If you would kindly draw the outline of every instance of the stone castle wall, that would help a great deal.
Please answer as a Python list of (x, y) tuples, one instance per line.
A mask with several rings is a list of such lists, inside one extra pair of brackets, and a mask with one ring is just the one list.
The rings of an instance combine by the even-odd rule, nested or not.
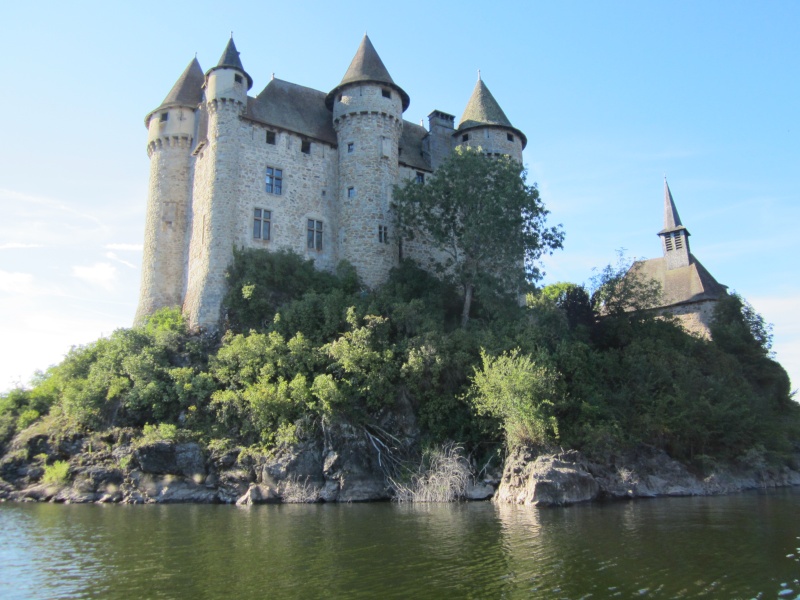
[[(479, 147), (486, 153), (493, 155), (507, 155), (522, 163), (522, 141), (518, 135), (504, 128), (490, 127), (480, 127), (465, 131), (455, 136), (457, 144), (472, 147)], [(463, 136), (467, 136), (466, 141)]]
[(148, 154), (150, 158), (150, 170), (140, 293), (135, 322), (140, 324), (144, 318), (161, 308), (181, 305), (183, 296), (186, 264), (185, 240), (190, 212), (192, 171), (191, 149), (196, 118), (194, 111), (184, 108), (173, 108), (154, 114), (148, 122)]
[(340, 257), (347, 260), (355, 266), (363, 282), (369, 287), (375, 287), (386, 280), (389, 272), (398, 262), (397, 235), (390, 235), (383, 241), (381, 232), (393, 227), (390, 207), (393, 187), (398, 181), (399, 138), (402, 132), (402, 101), (397, 91), (386, 86), (360, 83), (343, 89), (334, 100), (333, 120), (339, 142), (339, 235)]

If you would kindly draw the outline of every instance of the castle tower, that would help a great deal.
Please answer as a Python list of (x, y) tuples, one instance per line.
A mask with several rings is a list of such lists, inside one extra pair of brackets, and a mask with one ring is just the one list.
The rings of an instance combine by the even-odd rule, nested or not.
[(339, 178), (339, 239), (340, 257), (349, 261), (355, 266), (365, 284), (371, 288), (385, 281), (389, 271), (398, 261), (397, 235), (391, 230), (392, 222), (390, 207), (393, 184), (398, 183), (399, 167), (399, 142), (403, 126), (402, 115), (409, 105), (409, 97), (392, 79), (366, 34), (342, 80), (326, 97), (326, 105), (333, 114), (333, 122), (338, 142)]
[(135, 323), (141, 323), (146, 317), (162, 307), (181, 305), (185, 279), (185, 240), (188, 226), (192, 176), (191, 151), (195, 136), (198, 106), (202, 98), (203, 73), (196, 57), (189, 64), (159, 107), (146, 116), (145, 125), (148, 129), (147, 153), (150, 158), (150, 171), (140, 294)]
[(525, 136), (520, 130), (513, 127), (503, 111), (479, 75), (478, 80), (463, 114), (458, 127), (454, 133), (456, 144), (473, 147), (481, 147), (486, 154), (493, 155), (505, 154), (522, 163), (522, 151), (528, 142)]
[(664, 228), (658, 234), (662, 239), (662, 248), (667, 270), (673, 270), (690, 265), (689, 232), (682, 224), (671, 194), (666, 178), (664, 184)]
[(205, 139), (200, 139), (195, 166), (192, 213), (192, 226), (189, 247), (189, 269), (183, 308), (191, 327), (217, 328), (220, 320), (220, 308), (226, 289), (225, 273), (232, 260), (237, 228), (237, 200), (241, 193), (239, 161), (239, 138), (241, 134), (241, 116), (247, 107), (247, 92), (252, 86), (252, 79), (243, 68), (238, 52), (231, 37), (218, 64), (207, 72), (205, 78), (205, 101), (202, 116), (207, 122)]

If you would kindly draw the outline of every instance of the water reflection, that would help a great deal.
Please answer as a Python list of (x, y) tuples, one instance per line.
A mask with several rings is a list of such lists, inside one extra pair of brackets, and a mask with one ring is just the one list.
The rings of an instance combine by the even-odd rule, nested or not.
[(486, 503), (451, 505), (304, 505), (264, 506), (242, 509), (226, 506), (130, 506), (0, 505), (0, 598), (131, 598), (308, 597), (389, 598), (428, 597), (487, 598), (678, 597), (751, 597), (757, 594), (795, 598), (800, 587), (800, 524), (797, 519), (800, 493), (788, 491), (769, 495), (748, 495), (719, 498), (687, 498), (580, 506), (547, 510)]

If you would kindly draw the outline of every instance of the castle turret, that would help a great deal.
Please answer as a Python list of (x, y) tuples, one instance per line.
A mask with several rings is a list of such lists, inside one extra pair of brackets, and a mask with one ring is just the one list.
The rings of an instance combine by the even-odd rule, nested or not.
[(402, 113), (409, 107), (409, 97), (392, 79), (366, 34), (341, 83), (326, 96), (326, 105), (333, 114), (333, 121), (338, 141), (339, 179), (339, 239), (340, 257), (349, 261), (355, 266), (365, 284), (372, 287), (386, 281), (389, 270), (398, 263), (397, 235), (391, 230), (392, 222), (390, 208), (392, 187), (398, 180), (399, 143), (403, 127)]
[(479, 77), (454, 136), (458, 145), (480, 147), (489, 155), (506, 154), (522, 163), (522, 152), (528, 141), (523, 133), (512, 125), (484, 82)]
[(689, 232), (682, 224), (665, 177), (664, 186), (664, 228), (658, 234), (662, 239), (662, 246), (667, 270), (672, 270), (690, 265)]
[(198, 106), (201, 101), (204, 76), (196, 57), (189, 64), (159, 107), (146, 116), (145, 125), (148, 129), (147, 153), (150, 158), (150, 172), (140, 295), (135, 321), (140, 324), (143, 319), (160, 308), (181, 305), (185, 280), (185, 240), (187, 233), (191, 198), (192, 176), (191, 151), (195, 136)]
[(207, 72), (205, 78), (205, 99), (202, 116), (206, 124), (206, 135), (196, 153), (192, 214), (192, 227), (189, 245), (189, 269), (183, 308), (191, 327), (216, 328), (220, 321), (221, 304), (227, 287), (224, 273), (232, 261), (237, 229), (237, 203), (241, 193), (239, 157), (239, 138), (241, 134), (241, 116), (247, 107), (247, 92), (252, 85), (252, 79), (244, 69), (231, 37), (217, 65)]

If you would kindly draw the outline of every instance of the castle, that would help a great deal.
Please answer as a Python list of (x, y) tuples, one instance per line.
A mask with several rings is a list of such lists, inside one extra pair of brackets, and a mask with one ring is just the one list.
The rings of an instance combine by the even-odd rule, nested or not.
[(715, 303), (726, 293), (727, 286), (718, 283), (689, 250), (689, 231), (682, 223), (676, 207), (668, 184), (665, 177), (664, 186), (664, 228), (657, 233), (661, 239), (662, 257), (635, 262), (628, 271), (644, 279), (657, 282), (661, 289), (661, 300), (656, 310), (674, 315), (685, 330), (701, 337), (710, 338), (710, 325), (713, 319)]
[[(140, 297), (136, 317), (137, 324), (161, 307), (181, 306), (191, 327), (216, 328), (226, 287), (225, 273), (232, 260), (234, 248), (288, 249), (313, 260), (318, 268), (331, 270), (342, 260), (350, 261), (367, 287), (378, 286), (400, 259), (399, 241), (392, 229), (391, 199), (393, 186), (411, 179), (422, 183), (459, 145), (479, 147), (489, 155), (508, 155), (520, 161), (527, 137), (512, 125), (484, 83), (479, 78), (457, 128), (454, 116), (436, 109), (428, 115), (428, 128), (403, 120), (410, 96), (393, 80), (366, 34), (340, 84), (327, 93), (273, 78), (256, 97), (247, 96), (252, 83), (231, 37), (218, 64), (204, 74), (196, 58), (192, 60), (159, 107), (146, 115), (150, 174)], [(403, 256), (427, 264), (431, 250), (420, 242), (403, 244)]]

